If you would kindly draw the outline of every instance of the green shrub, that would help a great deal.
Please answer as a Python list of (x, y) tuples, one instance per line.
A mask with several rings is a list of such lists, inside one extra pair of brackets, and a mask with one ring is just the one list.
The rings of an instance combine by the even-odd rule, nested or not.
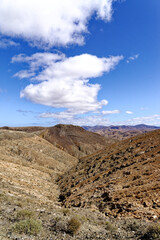
[(77, 218), (73, 217), (69, 220), (68, 225), (68, 232), (73, 235), (75, 235), (78, 231), (81, 225), (81, 223)]
[(40, 221), (35, 220), (31, 218), (29, 219), (20, 221), (13, 226), (13, 231), (17, 232), (18, 233), (22, 234), (22, 233), (30, 235), (36, 235), (41, 231), (42, 227), (42, 225)]

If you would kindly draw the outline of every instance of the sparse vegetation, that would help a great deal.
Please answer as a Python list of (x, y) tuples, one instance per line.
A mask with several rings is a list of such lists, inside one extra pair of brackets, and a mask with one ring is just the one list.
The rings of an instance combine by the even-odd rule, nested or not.
[(108, 221), (105, 223), (106, 227), (105, 225), (106, 230), (110, 231), (113, 232), (111, 231), (116, 231), (117, 229), (117, 227), (113, 224), (110, 222)]
[(65, 216), (69, 215), (70, 211), (68, 208), (63, 208), (62, 211), (64, 215)]
[(135, 220), (131, 221), (127, 226), (127, 228), (128, 228), (132, 231), (139, 231), (140, 227), (141, 226), (139, 222)]
[(68, 225), (68, 231), (71, 235), (75, 235), (78, 231), (80, 229), (81, 223), (77, 218), (73, 217), (69, 220)]
[(154, 224), (149, 225), (146, 230), (145, 234), (141, 237), (141, 240), (147, 240), (151, 239), (158, 240), (160, 239), (160, 224), (156, 223), (152, 223)]
[(18, 233), (22, 234), (22, 233), (30, 235), (36, 235), (41, 231), (42, 227), (42, 225), (40, 221), (30, 218), (30, 219), (20, 221), (16, 223), (13, 227), (13, 231), (17, 232)]
[(18, 211), (16, 215), (16, 219), (19, 220), (29, 219), (34, 217), (35, 215), (35, 213), (33, 211), (25, 209)]
[(10, 196), (5, 193), (0, 193), (0, 202), (5, 202), (10, 205), (12, 200), (12, 198)]

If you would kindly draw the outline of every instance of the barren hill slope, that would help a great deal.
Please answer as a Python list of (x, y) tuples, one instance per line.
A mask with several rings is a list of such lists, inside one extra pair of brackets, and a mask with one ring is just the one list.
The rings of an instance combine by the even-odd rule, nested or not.
[[(101, 240), (118, 240), (128, 239), (131, 240), (149, 239), (150, 235), (150, 229), (154, 229), (153, 234), (157, 234), (155, 239), (159, 240), (160, 232), (159, 230), (158, 219), (153, 223), (143, 219), (110, 218), (109, 215), (117, 215), (115, 208), (119, 209), (119, 205), (115, 205), (114, 192), (114, 178), (110, 183), (111, 187), (108, 189), (113, 192), (113, 204), (109, 203), (108, 195), (106, 186), (102, 189), (100, 183), (105, 184), (105, 178), (99, 165), (100, 162), (94, 158), (100, 157), (102, 167), (107, 167), (103, 161), (107, 155), (106, 151), (101, 151), (95, 155), (84, 158), (79, 163), (79, 167), (77, 164), (78, 160), (60, 149), (57, 148), (37, 134), (41, 134), (43, 130), (33, 131), (13, 131), (1, 129), (0, 132), (0, 239), (7, 240), (25, 239), (26, 240), (45, 240), (49, 239), (58, 240), (84, 240), (88, 239)], [(82, 191), (78, 197), (75, 192), (72, 200), (67, 200), (66, 205), (81, 206), (79, 208), (75, 207), (67, 209), (56, 200), (62, 199), (63, 194), (59, 196), (60, 190), (57, 184), (57, 176), (65, 176), (62, 185), (66, 184), (63, 189), (67, 196), (71, 196), (69, 191), (75, 185), (78, 191)], [(153, 206), (149, 209), (150, 199), (145, 202), (146, 213), (153, 212), (148, 216), (153, 216), (153, 213), (157, 215), (159, 203), (154, 196), (158, 193), (158, 189), (157, 178), (152, 177), (153, 195), (152, 200), (154, 200)], [(72, 169), (73, 178), (66, 178), (66, 171), (74, 166), (78, 166), (73, 170), (81, 169), (75, 176)], [(149, 155), (157, 153), (156, 147), (149, 145)], [(90, 203), (96, 205), (88, 209), (82, 207), (82, 205), (91, 207)], [(100, 181), (96, 175), (99, 171), (100, 179), (103, 174), (103, 178)], [(114, 149), (108, 148), (107, 152), (112, 151), (116, 150), (117, 144)], [(117, 169), (112, 168), (113, 173), (109, 173), (113, 179), (113, 174)], [(89, 177), (94, 183), (89, 186)], [(91, 161), (99, 163), (95, 167)], [(97, 190), (90, 191), (92, 186)], [(154, 162), (149, 170), (153, 170)], [(129, 176), (128, 171), (124, 175)], [(130, 216), (130, 210), (126, 216)], [(64, 183), (65, 179), (70, 182)], [(79, 186), (83, 180), (82, 187)], [(93, 185), (97, 182), (99, 186)], [(133, 216), (144, 216), (134, 214)], [(135, 226), (137, 230), (132, 231)], [(107, 160), (112, 163), (114, 167), (113, 161)], [(94, 168), (90, 168), (88, 164)], [(156, 170), (158, 175), (158, 167)], [(150, 174), (146, 177), (150, 178)], [(154, 191), (157, 187), (157, 192)]]
[(87, 131), (82, 128), (78, 126), (60, 124), (53, 127), (48, 128), (44, 131), (42, 132), (41, 136), (48, 141), (57, 147), (61, 148), (62, 149), (72, 155), (78, 158), (88, 155), (101, 149), (106, 146), (106, 139), (98, 134)]
[(5, 127), (0, 127), (1, 130), (8, 130), (12, 131), (10, 130), (14, 131), (27, 132), (29, 133), (36, 132), (46, 129), (45, 128), (45, 127), (36, 126), (22, 127), (13, 127), (3, 126)]
[(12, 194), (25, 197), (27, 196), (39, 201), (44, 202), (56, 199), (59, 193), (57, 187), (57, 186), (54, 182), (55, 178), (77, 163), (77, 159), (73, 157), (65, 152), (55, 147), (47, 141), (32, 133), (21, 132), (6, 130), (0, 130), (0, 168), (1, 190), (8, 191)]
[(107, 215), (116, 217), (123, 216), (141, 218), (145, 217), (149, 219), (154, 218), (160, 218), (160, 130), (156, 130), (127, 140), (121, 141), (121, 144), (115, 144), (87, 157), (80, 159), (78, 165), (69, 171), (67, 175), (59, 179), (59, 183), (61, 188), (61, 193), (60, 200), (64, 202), (66, 206), (88, 207), (97, 208)]
[(66, 125), (60, 124), (53, 127), (15, 127), (17, 128), (6, 127), (0, 128), (2, 129), (6, 129), (16, 131), (24, 131), (30, 133), (34, 133), (48, 141), (55, 146), (65, 151), (73, 156), (77, 158), (80, 158), (93, 153), (105, 147), (107, 143), (106, 139), (102, 136), (98, 134), (84, 130), (84, 129), (78, 126), (70, 125)]

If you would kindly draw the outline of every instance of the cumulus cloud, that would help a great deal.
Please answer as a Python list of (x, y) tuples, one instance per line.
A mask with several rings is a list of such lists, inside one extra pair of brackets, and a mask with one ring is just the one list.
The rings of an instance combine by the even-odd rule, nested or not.
[(96, 13), (97, 18), (107, 21), (111, 21), (112, 11), (112, 4), (115, 0), (58, 0), (15, 0), (1, 0), (0, 15), (0, 30), (1, 34), (8, 36), (15, 37), (21, 37), (25, 39), (35, 45), (42, 46), (46, 46), (50, 47), (56, 45), (60, 45), (64, 46), (75, 43), (81, 45), (84, 43), (84, 38), (83, 33), (88, 33), (87, 26), (88, 22), (92, 15)]
[(136, 54), (136, 55), (131, 56), (127, 59), (127, 63), (131, 63), (130, 62), (135, 60), (138, 59), (139, 55), (140, 54)]
[(4, 48), (13, 47), (19, 46), (19, 43), (17, 43), (14, 41), (10, 39), (5, 38), (1, 38), (0, 36), (0, 48)]
[(107, 58), (99, 58), (96, 56), (88, 54), (84, 54), (68, 58), (64, 54), (44, 53), (38, 53), (28, 56), (21, 54), (16, 56), (12, 58), (12, 62), (24, 62), (29, 64), (29, 69), (20, 71), (14, 75), (23, 78), (30, 77), (30, 80), (34, 82), (21, 91), (20, 96), (28, 99), (32, 102), (56, 108), (65, 108), (68, 112), (64, 114), (70, 114), (74, 112), (74, 114), (83, 114), (90, 111), (94, 112), (100, 109), (109, 102), (105, 99), (99, 102), (97, 99), (98, 93), (100, 89), (100, 84), (93, 84), (89, 83), (89, 79), (98, 77), (103, 75), (103, 73), (108, 72), (114, 68), (123, 58), (122, 56), (111, 56)]
[(126, 114), (133, 114), (133, 112), (131, 111), (126, 111)]

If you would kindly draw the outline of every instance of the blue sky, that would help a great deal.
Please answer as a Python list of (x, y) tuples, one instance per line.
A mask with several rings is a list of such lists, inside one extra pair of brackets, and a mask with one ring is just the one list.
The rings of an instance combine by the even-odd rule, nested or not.
[(33, 125), (50, 126), (61, 123), (80, 125), (119, 125), (123, 124), (134, 125), (141, 123), (160, 126), (160, 44), (160, 0), (128, 0), (124, 1), (100, 0), (62, 0), (58, 1), (48, 0), (19, 0), (15, 1), (9, 0), (0, 0), (0, 98), (0, 126), (26, 126)]

